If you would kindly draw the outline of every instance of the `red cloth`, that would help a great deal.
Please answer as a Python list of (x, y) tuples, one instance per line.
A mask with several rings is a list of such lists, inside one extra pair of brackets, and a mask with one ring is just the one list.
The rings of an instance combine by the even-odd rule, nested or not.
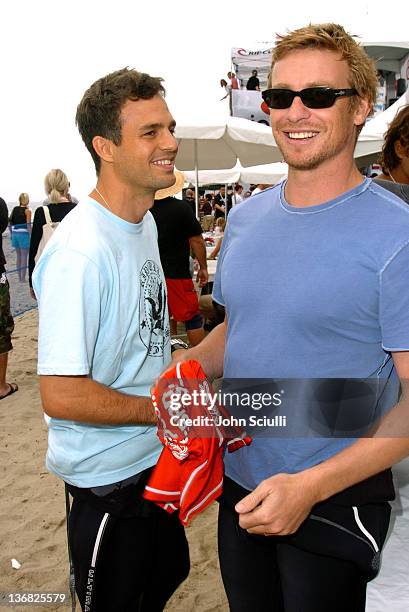
[[(230, 417), (223, 407), (217, 404), (213, 406), (215, 394), (198, 361), (190, 360), (176, 365), (160, 377), (152, 394), (152, 399), (158, 419), (158, 435), (164, 447), (157, 463), (145, 488), (144, 497), (158, 504), (170, 513), (179, 510), (179, 517), (182, 524), (187, 525), (193, 517), (204, 509), (221, 494), (223, 482), (223, 454), (225, 445), (230, 453), (251, 443), (251, 438), (243, 433), (240, 429), (225, 422)], [(184, 407), (181, 397), (192, 399), (192, 405)], [(184, 418), (192, 419), (192, 423), (183, 423)], [(194, 401), (194, 392), (201, 395)], [(218, 425), (221, 418), (224, 422)]]

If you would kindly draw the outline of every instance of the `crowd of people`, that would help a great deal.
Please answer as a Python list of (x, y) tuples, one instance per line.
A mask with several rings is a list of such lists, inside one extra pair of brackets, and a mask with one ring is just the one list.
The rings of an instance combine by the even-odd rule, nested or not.
[[(195, 359), (211, 381), (221, 377), (235, 381), (290, 381), (291, 401), (279, 410), (288, 419), (288, 434), (254, 435), (251, 445), (225, 455), (225, 474), (219, 512), (219, 561), (224, 585), (231, 611), (341, 612), (365, 610), (366, 585), (378, 572), (394, 492), (390, 467), (409, 453), (407, 412), (409, 367), (409, 210), (401, 197), (409, 184), (409, 109), (400, 110), (387, 132), (379, 183), (361, 175), (352, 158), (356, 139), (375, 103), (377, 78), (374, 65), (354, 39), (338, 24), (309, 25), (280, 37), (273, 52), (269, 89), (262, 94), (270, 109), (273, 134), (289, 168), (287, 180), (271, 188), (263, 184), (244, 194), (242, 185), (201, 194), (197, 220), (194, 189), (189, 187), (181, 201), (173, 197), (184, 185), (174, 166), (178, 147), (174, 120), (166, 103), (161, 79), (127, 68), (106, 75), (88, 88), (77, 108), (76, 124), (95, 165), (96, 183), (85, 200), (76, 206), (69, 194), (69, 182), (62, 170), (52, 170), (45, 179), (47, 202), (35, 212), (30, 238), (29, 197), (22, 193), (11, 217), (13, 242), (22, 263), (28, 252), (30, 284), (39, 306), (38, 370), (42, 402), (49, 429), (47, 468), (63, 481), (73, 501), (68, 518), (68, 541), (74, 568), (76, 592), (83, 610), (106, 612), (136, 609), (147, 612), (163, 610), (169, 598), (189, 573), (189, 551), (185, 534), (174, 507), (161, 508), (143, 497), (163, 447), (157, 435), (157, 415), (149, 393), (153, 384), (171, 365)], [(4, 257), (1, 252), (0, 400), (19, 390), (5, 379), (13, 329)], [(209, 282), (204, 232), (214, 229), (215, 245), (208, 257), (219, 259), (212, 293), (203, 306), (224, 313), (207, 337), (192, 274), (202, 288)], [(354, 437), (350, 416), (343, 413), (352, 380), (359, 398), (373, 388), (370, 429)], [(299, 428), (317, 416), (308, 412), (313, 397), (338, 410), (329, 435), (320, 436)], [(178, 322), (184, 323), (190, 346), (171, 353), (171, 338)], [(175, 457), (183, 460), (171, 469), (186, 469), (186, 452), (174, 442)], [(1, 231), (10, 223), (0, 199)], [(191, 478), (210, 458), (200, 456)], [(234, 73), (228, 73), (232, 88), (239, 86)], [(196, 271), (190, 268), (190, 253), (197, 259)], [(52, 225), (51, 237), (45, 241), (45, 226)], [(251, 88), (257, 89), (257, 74), (252, 74)]]

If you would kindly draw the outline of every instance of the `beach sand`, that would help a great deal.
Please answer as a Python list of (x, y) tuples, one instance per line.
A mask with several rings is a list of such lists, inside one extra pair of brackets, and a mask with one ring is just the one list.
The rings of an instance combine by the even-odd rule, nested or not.
[[(46, 428), (41, 407), (36, 369), (37, 341), (37, 310), (16, 317), (13, 339), (14, 349), (9, 358), (8, 380), (18, 383), (20, 391), (0, 403), (0, 593), (40, 592), (45, 593), (68, 593), (68, 564), (66, 542), (65, 507), (64, 489), (61, 481), (47, 472), (44, 463), (46, 447)], [(195, 519), (187, 531), (191, 556), (191, 571), (189, 577), (174, 595), (165, 610), (171, 612), (198, 612), (227, 611), (228, 607), (219, 573), (216, 548), (217, 504), (213, 504), (208, 510)], [(0, 604), (0, 610), (15, 610), (25, 612), (30, 608), (47, 611), (72, 609), (68, 597), (65, 605), (29, 606), (14, 605), (6, 607)], [(13, 558), (21, 563), (21, 569), (13, 569), (10, 562)]]

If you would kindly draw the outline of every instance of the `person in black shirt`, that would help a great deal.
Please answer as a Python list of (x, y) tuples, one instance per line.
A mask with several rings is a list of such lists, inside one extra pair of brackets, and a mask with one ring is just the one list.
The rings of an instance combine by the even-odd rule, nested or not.
[[(45, 189), (48, 199), (49, 204), (47, 204), (51, 219), (53, 223), (59, 222), (74, 208), (76, 204), (68, 199), (69, 182), (67, 177), (64, 172), (58, 169), (53, 169), (47, 175), (45, 179)], [(32, 229), (29, 254), (29, 283), (31, 296), (36, 299), (32, 286), (32, 276), (35, 265), (35, 260), (37, 253), (43, 234), (43, 227), (46, 223), (45, 213), (42, 206), (35, 211)]]
[(11, 232), (11, 242), (16, 251), (16, 265), (20, 282), (25, 282), (26, 277), (27, 261), (30, 241), (31, 219), (31, 212), (28, 207), (29, 201), (29, 197), (27, 193), (21, 193), (19, 196), (19, 205), (14, 207), (10, 216)]
[(260, 89), (260, 84), (259, 80), (257, 76), (257, 70), (252, 70), (252, 75), (248, 80), (246, 87), (247, 90), (255, 90), (259, 91)]
[(5, 267), (6, 262), (2, 245), (2, 235), (8, 225), (8, 209), (5, 201), (0, 196), (0, 400), (5, 398), (19, 390), (17, 384), (6, 382), (6, 375), (8, 359), (8, 354), (12, 349), (11, 335), (14, 329), (14, 323), (10, 308), (10, 302), (9, 285), (6, 274)]
[(171, 333), (176, 334), (176, 325), (178, 321), (184, 322), (190, 345), (195, 347), (204, 337), (203, 320), (200, 314), (197, 294), (192, 281), (189, 264), (190, 247), (199, 263), (199, 268), (197, 276), (200, 286), (204, 286), (208, 281), (206, 249), (200, 224), (195, 217), (189, 204), (186, 200), (179, 200), (171, 196), (179, 192), (183, 184), (184, 178), (182, 173), (176, 172), (177, 179), (174, 186), (156, 192), (154, 204), (151, 211), (157, 225), (159, 251), (167, 287), (169, 312), (171, 319)]
[(225, 198), (226, 198), (225, 188), (226, 187), (222, 186), (219, 191), (219, 193), (215, 195), (214, 200), (214, 214), (215, 222), (218, 218), (222, 217), (225, 217), (225, 208), (226, 202)]
[(194, 190), (190, 189), (187, 189), (185, 195), (185, 199), (189, 204), (195, 217), (196, 217), (196, 211), (195, 194)]

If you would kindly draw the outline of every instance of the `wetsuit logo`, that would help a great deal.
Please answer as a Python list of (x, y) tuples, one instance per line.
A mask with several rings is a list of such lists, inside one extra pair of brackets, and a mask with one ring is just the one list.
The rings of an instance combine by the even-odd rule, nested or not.
[(143, 343), (148, 349), (149, 356), (162, 356), (164, 353), (164, 347), (169, 340), (170, 334), (167, 312), (167, 305), (165, 281), (159, 267), (156, 262), (149, 260), (145, 262), (141, 271), (140, 276), (141, 289), (140, 294), (140, 337)]

